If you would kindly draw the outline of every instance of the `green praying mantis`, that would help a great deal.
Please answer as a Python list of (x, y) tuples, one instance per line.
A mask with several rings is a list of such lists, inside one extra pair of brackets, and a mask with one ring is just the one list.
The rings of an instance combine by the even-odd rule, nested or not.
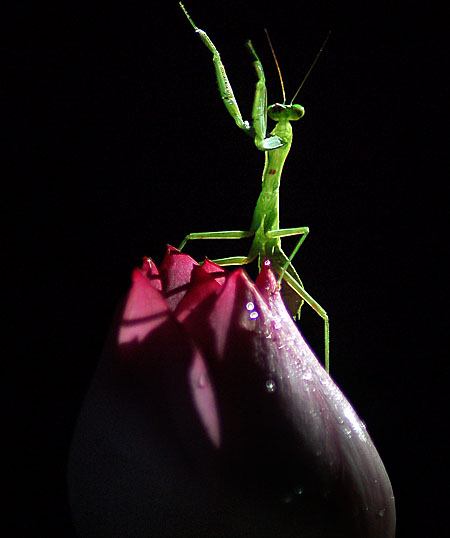
[[(262, 189), (255, 208), (250, 229), (245, 231), (237, 230), (191, 233), (186, 236), (179, 247), (180, 251), (189, 240), (206, 239), (237, 239), (254, 237), (248, 255), (244, 256), (235, 256), (213, 260), (217, 264), (223, 266), (247, 264), (257, 259), (260, 268), (265, 259), (269, 259), (272, 267), (278, 275), (280, 284), (283, 279), (301, 298), (298, 314), (304, 301), (324, 320), (325, 346), (325, 369), (329, 372), (329, 320), (326, 312), (305, 289), (299, 276), (292, 264), (292, 260), (309, 233), (309, 227), (279, 228), (279, 189), (282, 170), (292, 143), (292, 127), (290, 122), (298, 120), (303, 117), (305, 111), (301, 105), (293, 103), (297, 95), (316, 62), (325, 45), (325, 41), (290, 104), (286, 105), (284, 87), (279, 67), (269, 38), (269, 43), (273, 53), (279, 74), (284, 98), (283, 102), (267, 106), (267, 92), (263, 68), (251, 42), (247, 42), (253, 61), (257, 76), (257, 80), (252, 113), (252, 122), (243, 120), (218, 50), (205, 32), (197, 27), (181, 2), (181, 7), (195, 31), (213, 55), (213, 61), (220, 93), (225, 106), (239, 128), (252, 137), (258, 149), (265, 152), (265, 163), (262, 179)], [(281, 249), (281, 237), (301, 236), (289, 258)], [(267, 125), (267, 116), (276, 122), (275, 128), (266, 137)]]

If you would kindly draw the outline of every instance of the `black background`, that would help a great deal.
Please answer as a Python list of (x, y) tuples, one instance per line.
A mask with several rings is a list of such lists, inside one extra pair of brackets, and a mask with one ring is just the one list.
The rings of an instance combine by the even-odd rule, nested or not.
[[(7, 297), (13, 299), (8, 311), (5, 364), (12, 367), (4, 378), (5, 414), (13, 421), (6, 445), (12, 449), (7, 467), (13, 477), (8, 496), (14, 510), (13, 524), (17, 536), (73, 536), (65, 496), (65, 465), (74, 422), (103, 345), (116, 304), (128, 288), (130, 272), (146, 254), (161, 262), (167, 242), (177, 246), (187, 232), (248, 228), (259, 189), (263, 160), (250, 138), (239, 132), (220, 102), (210, 55), (174, 2), (113, 5), (95, 2), (16, 10), (4, 20), (12, 33), (4, 47), (8, 57), (4, 101), (13, 121), (7, 124), (5, 190), (7, 261)], [(268, 27), (285, 80), (288, 101), (304, 76), (329, 29), (333, 31), (325, 51), (297, 99), (306, 108), (306, 116), (294, 126), (294, 144), (283, 173), (280, 204), (282, 226), (310, 226), (311, 233), (294, 261), (308, 291), (326, 308), (331, 320), (331, 373), (366, 422), (389, 472), (397, 499), (398, 536), (443, 536), (448, 481), (444, 478), (448, 448), (445, 387), (448, 364), (447, 315), (442, 261), (448, 242), (441, 230), (446, 228), (448, 202), (444, 188), (445, 170), (439, 161), (445, 94), (442, 15), (426, 6), (385, 7), (374, 2), (354, 10), (326, 2), (279, 2), (272, 8), (253, 2), (212, 3), (189, 0), (185, 4), (199, 27), (206, 30), (220, 51), (244, 117), (250, 116), (255, 76), (244, 42), (251, 37), (265, 67), (270, 102), (281, 99), (279, 81), (262, 29)], [(198, 259), (246, 253), (247, 243), (207, 241), (189, 244), (186, 251)], [(322, 357), (322, 321), (305, 307), (300, 328)]]

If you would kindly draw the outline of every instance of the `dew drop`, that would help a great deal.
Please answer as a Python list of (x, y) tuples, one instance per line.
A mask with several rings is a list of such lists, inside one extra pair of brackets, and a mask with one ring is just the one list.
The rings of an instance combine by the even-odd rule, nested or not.
[(384, 516), (386, 509), (382, 509), (377, 512), (378, 517), (382, 518)]
[(258, 311), (257, 313), (255, 310), (255, 306), (253, 302), (249, 301), (246, 305), (246, 310), (250, 312), (250, 316), (249, 314), (250, 319), (255, 319), (259, 317)]
[(276, 384), (274, 380), (272, 379), (268, 379), (265, 384), (267, 392), (273, 393), (276, 389)]
[(207, 384), (207, 379), (205, 374), (203, 372), (199, 377), (197, 381), (197, 386), (200, 388), (205, 388)]

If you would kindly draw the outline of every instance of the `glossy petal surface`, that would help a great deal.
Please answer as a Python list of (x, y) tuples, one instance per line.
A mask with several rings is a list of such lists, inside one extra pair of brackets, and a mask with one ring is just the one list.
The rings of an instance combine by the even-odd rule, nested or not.
[(395, 532), (395, 508), (389, 478), (363, 422), (314, 355), (285, 308), (269, 266), (265, 265), (254, 284), (242, 269), (229, 273), (207, 260), (202, 266), (170, 246), (160, 269), (147, 258), (141, 269), (133, 271), (133, 284), (110, 337), (82, 411), (72, 447), (69, 479), (74, 517), (81, 536), (208, 536), (392, 538)]

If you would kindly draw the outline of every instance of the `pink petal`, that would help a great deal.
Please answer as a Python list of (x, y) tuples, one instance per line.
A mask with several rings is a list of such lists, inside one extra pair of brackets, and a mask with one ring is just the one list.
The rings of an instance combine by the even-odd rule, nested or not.
[(160, 292), (155, 289), (154, 284), (147, 277), (142, 274), (142, 270), (135, 269), (132, 275), (132, 287), (128, 295), (122, 317), (118, 333), (118, 345), (134, 341), (142, 342), (153, 330), (166, 320), (169, 313), (169, 309), (167, 304)]
[[(345, 397), (326, 372), (305, 341), (283, 304), (274, 274), (265, 266), (255, 286), (241, 269), (229, 275), (220, 293), (195, 322), (196, 310), (191, 316), (190, 332), (208, 357), (222, 420), (222, 456), (235, 477), (241, 476), (245, 484), (254, 484), (255, 502), (266, 488), (275, 508), (282, 497), (296, 503), (297, 511), (290, 522), (296, 530), (310, 517), (314, 519), (312, 526), (325, 529), (332, 528), (348, 538), (392, 538), (395, 531), (395, 510), (391, 485), (381, 460), (365, 427)], [(297, 500), (299, 485), (305, 494)]]
[(201, 304), (212, 294), (216, 294), (221, 290), (221, 286), (213, 274), (206, 271), (204, 266), (195, 266), (192, 271), (191, 276), (191, 282), (187, 292), (179, 303), (175, 311), (175, 315), (180, 322), (184, 322), (191, 313), (200, 308), (201, 310)]
[(209, 273), (213, 273), (216, 280), (221, 286), (225, 283), (226, 279), (226, 274), (225, 269), (207, 258), (206, 258), (202, 265), (202, 268)]
[(165, 257), (160, 267), (160, 271), (167, 302), (171, 310), (174, 311), (178, 304), (184, 296), (188, 288), (191, 279), (191, 275), (193, 267), (199, 264), (189, 256), (180, 252), (178, 249), (168, 245)]
[(189, 380), (192, 396), (199, 416), (207, 434), (213, 445), (217, 448), (220, 446), (221, 438), (221, 430), (216, 398), (214, 387), (211, 381), (208, 368), (202, 354), (197, 351), (189, 371)]
[(162, 291), (162, 284), (158, 269), (156, 265), (150, 257), (144, 257), (141, 269), (142, 274), (148, 278), (151, 282), (154, 288), (158, 290), (158, 291)]
[(213, 386), (210, 382), (204, 358), (172, 314), (161, 294), (141, 270), (133, 272), (133, 284), (106, 346), (79, 417), (71, 448), (68, 478), (72, 511), (80, 536), (139, 536), (176, 535), (179, 528), (192, 533), (201, 526), (204, 519), (204, 506), (214, 490), (203, 470), (211, 468), (215, 448), (220, 442), (220, 424), (218, 419)]

